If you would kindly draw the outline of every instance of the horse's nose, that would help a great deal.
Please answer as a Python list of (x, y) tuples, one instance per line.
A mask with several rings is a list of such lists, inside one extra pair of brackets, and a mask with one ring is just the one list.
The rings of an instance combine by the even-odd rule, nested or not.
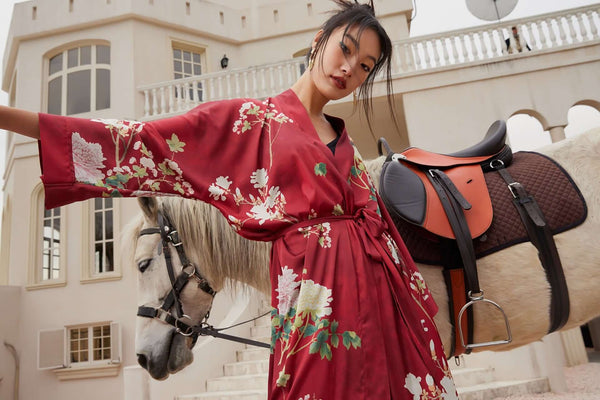
[(147, 370), (147, 358), (145, 355), (141, 354), (137, 354), (138, 362), (142, 368), (143, 368)]

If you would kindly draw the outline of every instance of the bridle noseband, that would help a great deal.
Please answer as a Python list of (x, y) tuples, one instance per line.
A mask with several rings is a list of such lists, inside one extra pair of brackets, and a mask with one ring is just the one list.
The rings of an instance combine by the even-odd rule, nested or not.
[[(199, 337), (208, 335), (261, 347), (271, 348), (268, 344), (261, 342), (220, 333), (219, 331), (233, 327), (217, 329), (207, 323), (212, 307), (212, 301), (217, 292), (212, 288), (207, 280), (199, 273), (197, 268), (187, 257), (177, 231), (173, 226), (168, 217), (159, 211), (157, 217), (159, 226), (140, 230), (139, 236), (161, 234), (162, 250), (171, 284), (171, 289), (165, 297), (162, 305), (158, 308), (147, 306), (138, 307), (137, 316), (156, 319), (175, 327), (177, 333), (187, 337), (192, 337), (192, 348)], [(208, 311), (202, 320), (197, 325), (191, 325), (191, 318), (184, 314), (180, 294), (185, 287), (192, 279), (196, 280), (198, 287), (211, 296), (211, 304)], [(182, 268), (178, 276), (175, 275), (169, 244), (176, 249)], [(173, 307), (175, 316), (170, 311)], [(189, 323), (182, 320), (187, 319)]]

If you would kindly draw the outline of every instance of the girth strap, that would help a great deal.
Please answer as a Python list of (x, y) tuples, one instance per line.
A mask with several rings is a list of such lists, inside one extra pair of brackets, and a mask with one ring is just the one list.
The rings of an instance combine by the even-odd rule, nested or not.
[(570, 312), (570, 303), (568, 289), (559, 255), (550, 229), (546, 221), (542, 211), (533, 197), (529, 195), (523, 186), (513, 178), (503, 165), (498, 165), (494, 167), (505, 181), (513, 196), (513, 203), (519, 214), (531, 241), (538, 250), (538, 256), (544, 269), (551, 288), (550, 321), (549, 334), (563, 327), (568, 320)]

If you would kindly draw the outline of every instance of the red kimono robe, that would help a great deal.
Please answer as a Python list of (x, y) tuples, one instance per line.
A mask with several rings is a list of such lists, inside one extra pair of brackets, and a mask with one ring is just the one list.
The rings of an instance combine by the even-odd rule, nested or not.
[(217, 207), (240, 235), (253, 240), (273, 241), (270, 269), (272, 289), (272, 354), (270, 358), (269, 398), (294, 400), (387, 399), (457, 399), (456, 392), (433, 319), (437, 309), (435, 303), (375, 191), (373, 184), (339, 119), (328, 117), (333, 126), (342, 133), (334, 155), (318, 136), (305, 109), (293, 91), (289, 90), (265, 101), (241, 99), (203, 104), (181, 116), (146, 123), (100, 119), (86, 120), (40, 114), (41, 160), (48, 208), (92, 197), (173, 194), (205, 201)]

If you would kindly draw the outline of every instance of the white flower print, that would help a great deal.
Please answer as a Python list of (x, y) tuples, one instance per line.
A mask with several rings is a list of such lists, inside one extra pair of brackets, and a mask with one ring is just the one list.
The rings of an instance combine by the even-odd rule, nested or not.
[(319, 245), (323, 248), (331, 248), (332, 240), (330, 236), (331, 228), (330, 223), (326, 222), (327, 223), (319, 224), (302, 228), (298, 228), (298, 231), (302, 233), (305, 238), (309, 238), (312, 234), (318, 236), (318, 241)]
[(97, 143), (89, 143), (82, 138), (78, 132), (72, 132), (72, 154), (76, 181), (95, 184), (105, 178), (105, 175), (100, 170), (105, 167), (103, 163), (106, 159), (103, 154), (101, 145)]
[(333, 299), (331, 289), (316, 283), (312, 279), (304, 282), (301, 286), (298, 301), (297, 313), (300, 314), (304, 313), (313, 315), (317, 319), (331, 314), (332, 310), (330, 304)]
[(274, 187), (269, 188), (269, 194), (265, 201), (266, 206), (270, 208), (274, 208), (277, 203), (278, 199), (279, 198), (281, 194), (278, 186)]
[(175, 172), (180, 176), (184, 173), (183, 172), (179, 166), (175, 161), (167, 159), (165, 159), (165, 163), (166, 161), (168, 165), (170, 169), (171, 169)]
[(254, 187), (260, 189), (266, 186), (268, 179), (267, 170), (263, 168), (262, 168), (253, 172), (250, 180), (253, 185), (254, 183)]
[(454, 381), (450, 378), (446, 376), (441, 379), (440, 383), (443, 388), (445, 393), (442, 393), (442, 399), (445, 400), (459, 400), (456, 389)]
[(416, 377), (414, 374), (410, 373), (406, 376), (404, 388), (405, 387), (413, 396), (413, 400), (418, 400), (421, 398), (422, 390), (420, 382), (421, 382), (421, 377)]
[(142, 143), (141, 141), (136, 141), (133, 146), (133, 149), (137, 151), (139, 151), (141, 147)]
[(410, 285), (411, 289), (417, 293), (426, 301), (429, 297), (429, 291), (427, 287), (423, 277), (420, 272), (416, 271), (411, 276), (411, 280)]
[(143, 130), (144, 124), (136, 121), (123, 120), (111, 119), (92, 119), (93, 122), (103, 123), (107, 129), (114, 130), (122, 137), (127, 137), (133, 134), (137, 134)]
[(278, 276), (278, 288), (276, 289), (278, 302), (278, 311), (280, 315), (287, 315), (291, 308), (297, 304), (299, 288), (301, 282), (294, 280), (299, 276), (294, 271), (286, 266), (283, 266), (281, 275)]
[(151, 169), (155, 169), (156, 167), (154, 162), (152, 159), (145, 157), (141, 157), (140, 160), (140, 164), (145, 167)]
[(228, 190), (230, 186), (233, 183), (230, 181), (228, 176), (225, 177), (221, 176), (216, 179), (216, 184), (226, 190)]
[(250, 217), (258, 220), (260, 225), (264, 224), (265, 221), (269, 220), (273, 220), (276, 214), (271, 213), (265, 203), (261, 203), (252, 207), (251, 211), (246, 214)]
[(385, 236), (387, 245), (391, 255), (393, 259), (396, 264), (400, 265), (400, 258), (399, 258), (396, 246), (391, 237), (390, 237), (386, 234)]
[(216, 200), (226, 201), (224, 200), (226, 200), (226, 195), (225, 197), (226, 192), (223, 188), (218, 186), (214, 184), (211, 184), (208, 189), (210, 193), (210, 197), (212, 197)]

